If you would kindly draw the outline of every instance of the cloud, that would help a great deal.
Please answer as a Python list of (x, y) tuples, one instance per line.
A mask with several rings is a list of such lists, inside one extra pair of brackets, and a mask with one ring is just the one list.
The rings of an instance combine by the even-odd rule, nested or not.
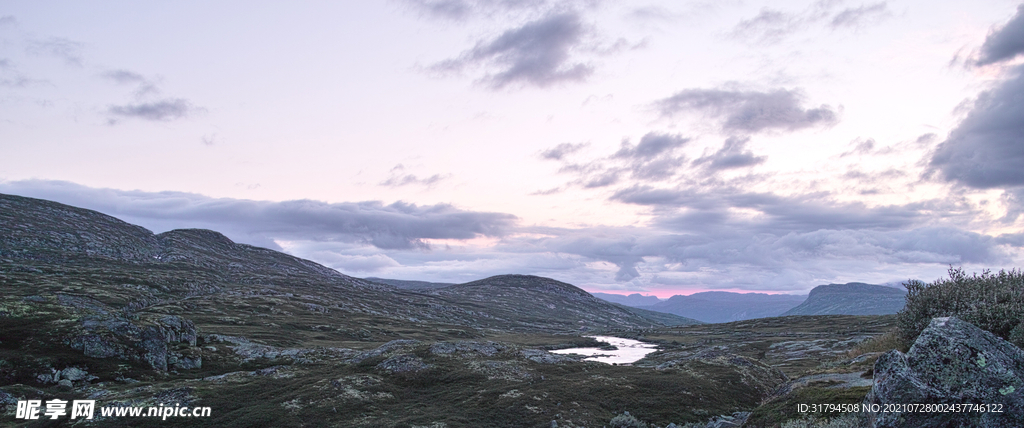
[(705, 165), (708, 169), (713, 171), (751, 166), (763, 163), (767, 158), (763, 156), (755, 156), (750, 150), (744, 150), (746, 144), (751, 139), (748, 137), (729, 137), (725, 142), (722, 148), (714, 154), (704, 156), (694, 161), (693, 165)]
[(618, 190), (611, 196), (612, 200), (630, 204), (653, 207), (663, 214), (658, 220), (663, 226), (671, 228), (689, 227), (692, 223), (682, 221), (673, 214), (673, 209), (683, 209), (690, 213), (714, 214), (711, 218), (720, 219), (715, 223), (695, 224), (696, 227), (707, 228), (720, 226), (752, 233), (786, 233), (794, 231), (804, 232), (821, 229), (858, 229), (891, 230), (907, 228), (927, 220), (945, 219), (952, 221), (970, 219), (976, 213), (964, 206), (949, 202), (932, 201), (901, 205), (893, 205), (869, 207), (860, 202), (842, 202), (832, 199), (831, 194), (817, 193), (788, 196), (783, 196), (772, 193), (744, 191), (740, 188), (718, 186), (706, 189), (692, 188), (657, 188), (650, 186), (639, 185)]
[(885, 1), (870, 5), (864, 5), (854, 8), (847, 8), (834, 15), (828, 25), (834, 29), (846, 27), (851, 28), (859, 27), (874, 23), (891, 15)]
[(732, 37), (760, 44), (776, 44), (793, 34), (820, 24), (832, 29), (859, 28), (876, 23), (891, 15), (885, 2), (836, 10), (843, 1), (827, 0), (820, 0), (801, 12), (790, 12), (766, 8), (761, 9), (757, 15), (751, 18), (742, 20), (731, 31)]
[(110, 70), (102, 74), (102, 77), (121, 85), (138, 85), (135, 91), (136, 98), (140, 99), (149, 94), (159, 93), (159, 91), (155, 83), (141, 74), (126, 70), (121, 69), (119, 70)]
[(976, 62), (977, 65), (987, 65), (1012, 59), (1024, 52), (1024, 5), (1018, 6), (1017, 12), (1003, 27), (993, 31), (989, 34), (981, 48), (980, 56)]
[(461, 0), (409, 0), (407, 3), (427, 13), (431, 16), (456, 20), (463, 19), (470, 15), (472, 9), (472, 5), (469, 1)]
[(111, 70), (103, 73), (103, 76), (120, 84), (133, 84), (148, 81), (145, 77), (140, 74), (126, 70)]
[(789, 34), (796, 31), (800, 27), (801, 21), (797, 15), (786, 13), (781, 11), (764, 8), (755, 17), (741, 21), (733, 28), (732, 35), (735, 37), (745, 38), (759, 41), (766, 44), (776, 43), (780, 41)]
[[(202, 110), (201, 108), (196, 107), (184, 99), (176, 98), (174, 99), (166, 99), (153, 102), (110, 106), (107, 111), (111, 116), (126, 118), (135, 118), (153, 121), (168, 121), (187, 117)], [(109, 122), (112, 124), (118, 121), (112, 118)]]
[[(572, 174), (578, 176), (572, 184), (587, 188), (599, 188), (611, 186), (619, 183), (626, 178), (636, 181), (655, 182), (668, 180), (677, 175), (680, 169), (686, 166), (685, 156), (676, 154), (677, 150), (691, 140), (676, 134), (651, 132), (644, 135), (636, 145), (626, 141), (622, 142), (618, 151), (607, 157), (583, 163), (564, 163), (559, 172)], [(562, 146), (556, 146), (555, 150)]]
[(547, 5), (548, 1), (544, 0), (408, 0), (404, 2), (432, 17), (450, 20), (463, 20), (481, 14), (505, 13), (518, 10), (536, 9)]
[(627, 142), (623, 143), (621, 149), (612, 157), (621, 158), (630, 158), (640, 160), (648, 160), (670, 152), (673, 150), (682, 146), (690, 140), (679, 135), (652, 133), (646, 133), (637, 145), (633, 146)]
[(501, 237), (515, 226), (516, 217), (509, 214), (460, 210), (447, 204), (419, 205), (397, 202), (387, 205), (377, 201), (331, 203), (309, 200), (274, 202), (209, 197), (193, 193), (128, 191), (111, 189), (98, 189), (60, 181), (26, 180), (0, 182), (0, 192), (42, 198), (102, 212), (159, 232), (179, 228), (207, 228), (221, 232), (234, 240), (258, 245), (281, 241), (306, 241), (352, 243), (384, 249), (405, 249), (430, 248), (425, 240), (434, 239), (466, 240), (480, 236)]
[[(348, 272), (373, 272), (377, 276), (450, 282), (463, 282), (503, 273), (539, 274), (594, 289), (635, 289), (677, 288), (803, 291), (821, 283), (854, 281), (885, 282), (896, 278), (935, 277), (950, 265), (1006, 263), (1006, 246), (1021, 246), (1019, 233), (994, 238), (947, 225), (936, 225), (937, 220), (974, 216), (962, 207), (940, 201), (877, 207), (831, 201), (827, 195), (785, 196), (725, 189), (688, 190), (639, 188), (621, 195), (656, 208), (656, 214), (646, 227), (595, 226), (576, 228), (521, 226), (513, 215), (461, 210), (448, 205), (384, 204), (376, 201), (332, 203), (307, 200), (276, 202), (207, 197), (191, 193), (130, 191), (91, 188), (67, 182), (28, 180), (0, 182), (0, 192), (43, 198), (103, 212), (159, 232), (175, 228), (198, 227), (220, 231), (236, 241), (278, 249)], [(469, 245), (467, 240), (482, 237), (498, 238), (490, 246)], [(433, 240), (446, 240), (446, 244), (429, 243)]]
[(3, 15), (5, 16), (0, 16), (0, 26), (13, 25), (17, 23), (17, 19), (13, 16), (11, 15)]
[(444, 72), (456, 72), (469, 67), (482, 67), (488, 70), (480, 81), (494, 90), (517, 85), (545, 87), (564, 82), (578, 82), (584, 80), (593, 73), (593, 66), (573, 60), (573, 51), (579, 49), (587, 32), (578, 13), (574, 12), (563, 12), (549, 15), (506, 31), (493, 39), (478, 42), (476, 46), (456, 58), (436, 64), (432, 69)]
[(46, 40), (31, 40), (25, 50), (30, 54), (35, 55), (47, 55), (56, 57), (61, 59), (68, 65), (81, 67), (83, 65), (82, 52), (83, 45), (70, 39), (53, 37)]
[(561, 160), (565, 157), (580, 150), (589, 145), (589, 143), (580, 143), (576, 144), (566, 143), (562, 143), (552, 148), (541, 152), (540, 156), (544, 159), (555, 160)]
[(396, 187), (414, 184), (424, 185), (429, 187), (447, 178), (448, 176), (444, 176), (440, 174), (436, 174), (426, 178), (421, 179), (414, 175), (409, 174), (391, 177), (379, 184), (383, 186)]
[(767, 92), (714, 89), (686, 89), (664, 99), (655, 102), (654, 106), (665, 116), (671, 116), (683, 111), (698, 111), (719, 121), (723, 131), (730, 132), (736, 131), (753, 133), (771, 130), (793, 131), (806, 128), (833, 125), (838, 122), (837, 114), (828, 104), (813, 108), (802, 107), (803, 94), (797, 90), (777, 89)]
[[(617, 267), (613, 277), (620, 282), (639, 280), (643, 276), (653, 283), (665, 278), (682, 276), (690, 279), (668, 282), (710, 288), (734, 288), (760, 290), (793, 290), (793, 277), (805, 283), (817, 285), (824, 281), (821, 277), (865, 278), (873, 269), (930, 263), (939, 271), (945, 266), (969, 263), (1006, 263), (1008, 257), (999, 247), (1001, 243), (989, 236), (947, 227), (921, 227), (904, 230), (877, 230), (823, 229), (774, 233), (737, 232), (729, 229), (713, 229), (690, 227), (691, 233), (678, 233), (650, 228), (620, 228), (596, 227), (576, 230), (544, 230), (550, 237), (524, 242), (510, 242), (505, 245), (524, 251), (528, 248), (580, 256), (586, 259), (607, 261)], [(705, 270), (714, 271), (715, 275), (700, 275)]]
[(412, 174), (404, 174), (405, 166), (400, 163), (391, 169), (389, 178), (379, 183), (381, 186), (398, 187), (408, 185), (422, 185), (430, 187), (450, 177), (450, 174), (442, 175), (438, 173), (426, 178), (420, 178)]
[(933, 153), (929, 164), (932, 172), (938, 172), (942, 179), (980, 189), (1019, 186), (1024, 185), (1024, 134), (1024, 104), (1020, 101), (1024, 96), (1024, 66), (1017, 66), (1008, 78), (991, 90), (980, 94), (968, 114), (950, 133), (946, 140), (939, 144)]

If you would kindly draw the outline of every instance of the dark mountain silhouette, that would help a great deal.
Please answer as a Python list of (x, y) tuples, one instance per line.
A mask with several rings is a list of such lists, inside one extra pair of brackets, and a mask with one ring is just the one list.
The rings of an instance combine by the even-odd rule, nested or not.
[(879, 315), (894, 314), (898, 312), (904, 307), (906, 291), (898, 288), (861, 283), (821, 285), (812, 289), (806, 301), (782, 314), (787, 315)]
[(644, 296), (638, 293), (631, 294), (627, 296), (618, 294), (600, 293), (592, 293), (594, 296), (607, 301), (633, 307), (644, 307), (654, 305), (662, 301), (655, 296)]

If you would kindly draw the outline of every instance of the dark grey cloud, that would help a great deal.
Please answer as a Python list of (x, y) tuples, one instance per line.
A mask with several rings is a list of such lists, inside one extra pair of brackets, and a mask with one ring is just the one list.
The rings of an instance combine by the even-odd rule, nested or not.
[[(676, 134), (651, 132), (644, 135), (636, 145), (626, 141), (622, 142), (618, 151), (609, 156), (583, 163), (564, 163), (559, 172), (572, 174), (578, 177), (572, 184), (588, 188), (600, 188), (615, 185), (628, 178), (634, 181), (651, 182), (664, 181), (676, 176), (687, 164), (685, 156), (676, 154), (677, 150), (691, 140)], [(563, 146), (556, 146), (555, 150)]]
[(511, 214), (465, 211), (446, 204), (418, 205), (399, 202), (386, 205), (378, 201), (331, 203), (309, 200), (274, 202), (209, 197), (192, 193), (127, 191), (91, 188), (67, 182), (35, 180), (0, 182), (0, 192), (41, 198), (99, 211), (160, 232), (177, 228), (207, 228), (221, 232), (237, 241), (275, 248), (274, 240), (295, 241), (330, 241), (368, 245), (383, 249), (428, 248), (425, 239), (470, 239), (480, 236), (502, 236), (515, 226), (516, 217)]
[(653, 104), (665, 117), (686, 111), (696, 111), (719, 121), (723, 132), (746, 132), (753, 133), (771, 130), (779, 130), (792, 131), (806, 128), (832, 125), (838, 122), (838, 115), (830, 106), (806, 107), (801, 104), (804, 97), (799, 90), (776, 89), (769, 92), (710, 89), (686, 89)]
[(456, 58), (434, 65), (435, 70), (445, 72), (457, 72), (470, 67), (481, 67), (487, 70), (479, 81), (494, 89), (523, 85), (546, 87), (557, 83), (582, 81), (592, 74), (594, 67), (574, 59), (574, 51), (580, 49), (588, 32), (578, 12), (559, 12), (526, 23), (519, 27), (508, 30), (493, 39), (478, 42), (476, 46)]
[(184, 99), (175, 98), (143, 103), (110, 106), (107, 111), (112, 117), (109, 122), (112, 124), (117, 122), (117, 118), (135, 118), (153, 121), (167, 121), (184, 118), (203, 110)]
[(746, 145), (750, 139), (749, 137), (729, 137), (719, 151), (702, 157), (693, 162), (694, 165), (705, 165), (706, 168), (713, 171), (746, 167), (763, 163), (767, 158), (764, 156), (755, 156), (751, 150), (745, 150)]
[(855, 28), (871, 24), (887, 17), (891, 15), (886, 2), (880, 2), (869, 5), (864, 5), (854, 8), (847, 8), (835, 14), (829, 22), (829, 26), (833, 28)]
[(931, 170), (938, 173), (943, 180), (981, 189), (1020, 186), (1024, 185), (1024, 105), (1024, 66), (1017, 66), (1010, 77), (991, 90), (980, 94), (965, 118), (952, 130), (946, 140), (939, 144), (931, 156), (930, 163)]
[(647, 228), (594, 228), (582, 230), (538, 230), (549, 237), (521, 245), (537, 250), (579, 255), (588, 259), (605, 261), (616, 265), (615, 281), (632, 281), (645, 274), (657, 281), (658, 271), (663, 276), (667, 273), (699, 273), (710, 267), (715, 274), (673, 283), (709, 288), (781, 289), (793, 290), (792, 276), (808, 284), (808, 288), (823, 276), (834, 277), (839, 270), (860, 269), (850, 276), (863, 278), (867, 271), (882, 266), (931, 264), (939, 270), (950, 264), (979, 263), (1005, 263), (1010, 259), (1000, 246), (1012, 238), (999, 240), (973, 232), (947, 227), (917, 227), (904, 230), (842, 229), (823, 229), (772, 233), (701, 226), (698, 222), (716, 220), (711, 214), (689, 215), (691, 226), (683, 233)]
[(562, 143), (550, 149), (543, 151), (540, 155), (542, 159), (557, 160), (562, 160), (567, 156), (580, 150), (589, 145), (589, 143), (579, 143), (575, 144), (569, 143)]
[(1017, 13), (1002, 27), (990, 33), (982, 46), (979, 58), (976, 62), (977, 65), (987, 65), (1012, 59), (1024, 52), (1024, 5), (1019, 5), (1017, 11)]
[[(794, 196), (782, 196), (771, 193), (751, 192), (729, 187), (668, 189), (648, 186), (634, 186), (617, 191), (611, 198), (615, 201), (652, 207), (668, 214), (660, 220), (666, 227), (683, 227), (689, 223), (681, 222), (671, 214), (673, 209), (685, 209), (691, 212), (715, 213), (729, 228), (747, 230), (753, 233), (774, 233), (803, 232), (821, 229), (857, 229), (894, 230), (907, 228), (929, 219), (945, 216), (952, 220), (969, 218), (973, 213), (965, 213), (966, 207), (947, 202), (933, 201), (912, 204), (869, 207), (859, 202), (839, 202), (832, 199), (829, 194), (806, 194)], [(753, 219), (735, 216), (730, 210), (736, 208), (755, 211), (761, 215)], [(728, 223), (725, 219), (733, 219), (740, 223)]]
[(1015, 247), (1024, 247), (1024, 233), (1015, 233), (1013, 234), (1003, 234), (995, 238), (996, 242), (1005, 245), (1009, 245)]
[(33, 40), (28, 43), (26, 50), (29, 54), (36, 55), (44, 55), (53, 56), (62, 59), (67, 65), (78, 66), (83, 66), (83, 61), (82, 54), (83, 44), (69, 39), (56, 37), (43, 40)]
[(652, 132), (644, 135), (635, 147), (627, 142), (623, 143), (621, 149), (612, 157), (623, 158), (631, 158), (641, 160), (648, 160), (670, 152), (675, 149), (681, 147), (690, 140), (679, 135), (654, 133)]

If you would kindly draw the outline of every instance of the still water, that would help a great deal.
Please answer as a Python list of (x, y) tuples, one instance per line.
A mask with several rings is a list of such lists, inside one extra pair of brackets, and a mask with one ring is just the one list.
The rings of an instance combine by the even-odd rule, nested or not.
[(630, 364), (641, 359), (646, 355), (656, 350), (656, 345), (635, 340), (608, 336), (590, 336), (599, 341), (606, 342), (618, 348), (617, 350), (604, 350), (597, 348), (573, 348), (549, 351), (553, 353), (564, 354), (577, 354), (590, 356), (584, 360), (601, 362), (603, 363)]

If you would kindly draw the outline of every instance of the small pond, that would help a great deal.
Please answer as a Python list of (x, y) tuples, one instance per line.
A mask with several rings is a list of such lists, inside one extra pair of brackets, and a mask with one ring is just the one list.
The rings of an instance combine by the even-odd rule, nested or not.
[(641, 359), (648, 354), (656, 350), (656, 344), (648, 343), (635, 340), (608, 336), (589, 336), (599, 341), (609, 343), (619, 349), (615, 350), (603, 350), (599, 348), (574, 348), (555, 350), (549, 352), (561, 354), (576, 354), (588, 356), (585, 360), (594, 361), (610, 364), (630, 364)]

